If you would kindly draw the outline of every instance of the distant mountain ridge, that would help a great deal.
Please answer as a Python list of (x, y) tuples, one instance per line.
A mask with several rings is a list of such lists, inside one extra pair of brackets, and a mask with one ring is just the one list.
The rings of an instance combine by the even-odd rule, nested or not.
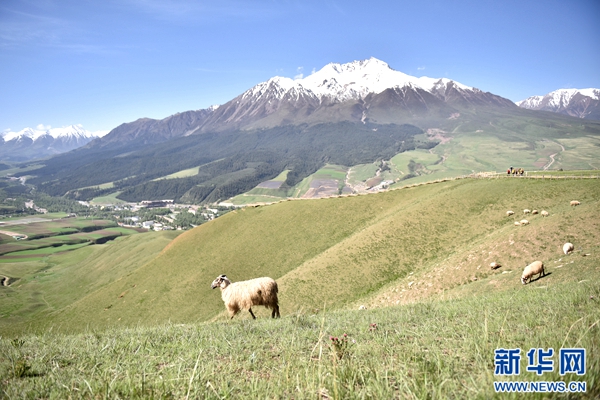
[[(161, 120), (145, 118), (118, 126), (105, 136), (92, 141), (81, 148), (51, 158), (35, 171), (27, 171), (29, 183), (47, 194), (85, 200), (110, 194), (127, 201), (170, 199), (187, 203), (219, 202), (251, 190), (256, 186), (285, 172), (285, 180), (281, 185), (282, 196), (293, 195), (296, 185), (328, 164), (350, 167), (391, 159), (403, 152), (406, 163), (397, 166), (398, 182), (436, 173), (441, 176), (462, 175), (480, 171), (505, 170), (507, 165), (518, 165), (527, 168), (595, 168), (588, 160), (578, 157), (581, 147), (595, 155), (595, 147), (589, 145), (600, 133), (600, 123), (558, 114), (524, 109), (506, 98), (445, 78), (414, 77), (392, 69), (385, 62), (372, 58), (345, 64), (332, 63), (302, 79), (275, 77), (254, 86), (223, 105), (175, 114)], [(574, 148), (568, 149), (559, 142), (568, 135), (569, 139), (582, 138)], [(175, 179), (165, 178), (176, 173), (197, 168), (198, 173)], [(564, 158), (548, 158), (548, 148), (553, 156), (564, 153)]]
[(258, 84), (221, 106), (175, 114), (162, 120), (144, 118), (120, 125), (91, 146), (103, 146), (121, 142), (140, 141), (145, 144), (156, 143), (178, 137), (207, 132), (269, 128), (282, 125), (316, 124), (338, 122), (407, 123), (406, 118), (434, 114), (442, 118), (447, 118), (458, 112), (459, 108), (485, 106), (517, 108), (511, 100), (444, 78), (414, 77), (392, 69), (388, 64), (375, 58), (345, 64), (331, 63), (303, 79), (294, 79), (277, 76)]
[(16, 132), (9, 131), (0, 133), (0, 159), (8, 161), (24, 161), (37, 158), (42, 158), (66, 152), (82, 146), (97, 138), (97, 135), (77, 125), (72, 125), (60, 128), (38, 129), (26, 128), (20, 131)]
[(549, 111), (586, 119), (600, 120), (600, 89), (592, 88), (586, 89), (560, 89), (549, 93), (543, 96), (532, 96), (516, 103), (520, 107), (533, 110)]

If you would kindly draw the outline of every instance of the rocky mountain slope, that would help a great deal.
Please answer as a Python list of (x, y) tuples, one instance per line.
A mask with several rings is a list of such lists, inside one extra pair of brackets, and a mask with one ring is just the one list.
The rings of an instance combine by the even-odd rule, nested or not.
[(0, 159), (7, 161), (26, 161), (32, 159), (47, 157), (69, 151), (87, 144), (98, 136), (76, 125), (72, 125), (63, 128), (41, 129), (26, 128), (20, 131), (16, 132), (9, 131), (0, 133)]
[(120, 125), (99, 141), (94, 142), (92, 146), (104, 146), (127, 142), (156, 143), (178, 137), (209, 132), (219, 132), (237, 129), (271, 128), (282, 125), (332, 123), (346, 121), (361, 123), (407, 123), (411, 119), (435, 116), (441, 118), (448, 118), (464, 109), (486, 106), (510, 109), (516, 107), (510, 100), (445, 78), (414, 77), (392, 69), (388, 64), (375, 58), (343, 64), (331, 63), (306, 78), (294, 80), (290, 78), (276, 76), (251, 88), (223, 105), (201, 110), (180, 113), (161, 120), (143, 118), (133, 122)]
[(586, 89), (560, 89), (547, 94), (543, 96), (533, 96), (516, 103), (519, 107), (528, 109), (554, 112), (585, 119), (600, 120), (600, 89), (590, 88)]

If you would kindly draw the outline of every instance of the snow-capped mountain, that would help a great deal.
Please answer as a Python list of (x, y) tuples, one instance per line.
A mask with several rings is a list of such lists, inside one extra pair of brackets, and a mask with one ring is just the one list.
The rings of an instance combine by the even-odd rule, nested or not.
[(590, 88), (586, 89), (560, 89), (547, 94), (543, 96), (533, 96), (516, 103), (519, 107), (529, 109), (555, 112), (581, 118), (600, 120), (600, 89)]
[(414, 77), (393, 69), (386, 63), (375, 58), (345, 64), (331, 63), (314, 73), (302, 79), (294, 79), (277, 76), (256, 85), (223, 105), (201, 110), (179, 113), (161, 120), (143, 118), (133, 122), (120, 125), (99, 141), (95, 141), (93, 145), (103, 146), (127, 142), (146, 144), (156, 143), (180, 136), (238, 129), (269, 128), (282, 125), (333, 123), (344, 121), (368, 123), (412, 123), (415, 119), (444, 120), (457, 115), (464, 110), (483, 107), (517, 108), (512, 101), (446, 78)]
[(458, 112), (458, 108), (468, 108), (480, 106), (492, 106), (510, 108), (516, 107), (510, 100), (477, 89), (446, 78), (414, 77), (392, 69), (388, 64), (375, 58), (343, 64), (331, 63), (303, 79), (294, 79), (276, 76), (255, 86), (216, 110), (200, 130), (205, 131), (209, 129), (270, 127), (285, 124), (336, 122), (340, 120), (387, 123), (400, 121), (396, 119), (433, 113), (440, 117), (449, 117)]
[(417, 78), (392, 69), (388, 64), (375, 58), (355, 62), (344, 64), (330, 63), (317, 72), (305, 78), (294, 80), (290, 78), (275, 77), (266, 82), (259, 84), (242, 95), (242, 97), (259, 97), (266, 92), (265, 88), (272, 86), (275, 90), (276, 97), (281, 98), (287, 93), (304, 94), (318, 98), (328, 98), (338, 101), (357, 100), (365, 97), (370, 94), (378, 94), (387, 89), (407, 86), (422, 89), (433, 93), (453, 82), (458, 89), (472, 91), (476, 89), (445, 78), (439, 79), (424, 77)]
[(36, 158), (41, 158), (65, 152), (83, 146), (99, 136), (97, 133), (93, 133), (84, 129), (79, 125), (72, 125), (67, 127), (46, 129), (38, 129), (26, 128), (18, 132), (8, 131), (0, 133), (0, 159), (8, 161), (24, 161)]

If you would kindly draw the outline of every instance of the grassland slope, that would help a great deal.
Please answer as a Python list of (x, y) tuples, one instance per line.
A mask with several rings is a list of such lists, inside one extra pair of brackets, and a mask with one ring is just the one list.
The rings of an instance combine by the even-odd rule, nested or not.
[[(210, 284), (216, 276), (223, 273), (235, 281), (266, 275), (276, 278), (280, 285), (280, 301), (283, 316), (301, 310), (348, 308), (366, 302), (371, 306), (385, 306), (405, 303), (432, 296), (478, 294), (465, 288), (475, 287), (484, 292), (519, 287), (520, 271), (525, 264), (537, 259), (552, 262), (559, 259), (562, 243), (570, 241), (591, 254), (586, 260), (587, 266), (593, 269), (597, 262), (598, 244), (600, 240), (600, 186), (595, 179), (569, 180), (530, 180), (518, 179), (470, 179), (451, 181), (386, 192), (375, 195), (285, 202), (269, 206), (238, 210), (179, 236), (156, 257), (74, 303), (47, 315), (40, 323), (75, 330), (113, 326), (152, 325), (169, 321), (176, 323), (195, 322), (226, 318), (219, 292), (210, 290)], [(515, 226), (513, 217), (506, 217), (506, 210), (513, 209), (518, 220), (524, 208), (549, 210), (551, 217), (532, 216), (528, 226)], [(556, 272), (540, 281), (545, 285), (559, 284), (562, 276), (569, 276), (565, 266), (561, 273)], [(491, 260), (501, 261), (504, 269), (491, 273), (488, 266)], [(569, 200), (580, 199), (582, 206), (569, 207)], [(259, 318), (268, 314), (259, 309)]]

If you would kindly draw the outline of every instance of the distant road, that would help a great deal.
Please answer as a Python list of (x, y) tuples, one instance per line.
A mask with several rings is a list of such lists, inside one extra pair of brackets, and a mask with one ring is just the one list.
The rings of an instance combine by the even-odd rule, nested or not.
[(26, 235), (15, 232), (8, 231), (4, 231), (0, 230), (0, 234), (2, 234), (13, 237), (16, 236), (18, 236), (22, 238), (22, 239), (26, 239), (29, 237)]

